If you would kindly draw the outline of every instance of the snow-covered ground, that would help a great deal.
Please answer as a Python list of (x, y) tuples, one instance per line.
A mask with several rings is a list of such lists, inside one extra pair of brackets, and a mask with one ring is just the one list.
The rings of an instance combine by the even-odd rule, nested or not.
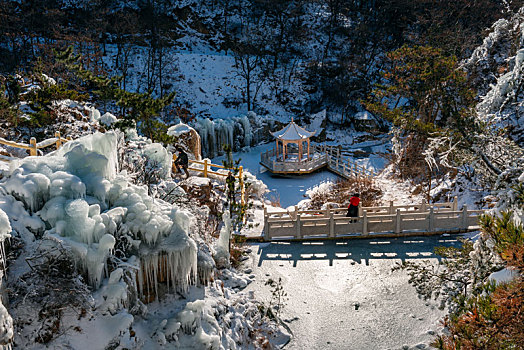
[(270, 278), (274, 280), (282, 279), (282, 286), (287, 295), (287, 299), (281, 315), (294, 334), (288, 349), (419, 349), (428, 348), (435, 332), (441, 331), (440, 321), (446, 313), (438, 309), (434, 302), (426, 302), (418, 298), (414, 288), (408, 284), (408, 275), (402, 271), (390, 271), (394, 265), (404, 259), (422, 259), (437, 262), (433, 251), (434, 247), (440, 245), (458, 246), (457, 236), (435, 236), (406, 238), (273, 243), (253, 244), (251, 258), (246, 265), (257, 277), (247, 290), (254, 290), (258, 298), (268, 300), (272, 297), (264, 282)]

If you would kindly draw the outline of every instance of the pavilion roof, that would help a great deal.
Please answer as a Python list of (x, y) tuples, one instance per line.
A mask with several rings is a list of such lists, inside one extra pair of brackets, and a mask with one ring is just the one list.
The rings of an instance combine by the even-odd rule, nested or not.
[(282, 129), (278, 131), (270, 133), (275, 137), (280, 140), (291, 141), (297, 141), (309, 138), (315, 135), (316, 131), (310, 132), (299, 126), (292, 120), (289, 124)]

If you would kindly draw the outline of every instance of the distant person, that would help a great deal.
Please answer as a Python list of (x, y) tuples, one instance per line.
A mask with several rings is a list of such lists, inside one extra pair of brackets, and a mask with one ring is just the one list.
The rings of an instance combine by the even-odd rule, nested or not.
[[(360, 201), (360, 195), (359, 193), (355, 193), (351, 198), (350, 200), (350, 204), (348, 208), (348, 213), (347, 211), (346, 217), (358, 217), (358, 208)], [(352, 222), (355, 222), (357, 220), (352, 220)]]
[(180, 146), (177, 146), (176, 149), (178, 151), (178, 155), (175, 161), (175, 165), (177, 172), (178, 173), (182, 173), (181, 168), (185, 173), (187, 179), (189, 176), (188, 169), (188, 165), (189, 161), (188, 156)]

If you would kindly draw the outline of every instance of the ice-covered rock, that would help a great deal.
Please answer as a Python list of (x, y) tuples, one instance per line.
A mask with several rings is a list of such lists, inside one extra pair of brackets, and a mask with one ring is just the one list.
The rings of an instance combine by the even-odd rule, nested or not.
[(127, 306), (128, 300), (127, 296), (128, 292), (127, 285), (123, 280), (123, 269), (119, 268), (112, 272), (108, 280), (106, 285), (101, 288), (98, 294), (99, 298), (97, 308), (104, 313), (108, 312), (113, 315), (117, 312), (123, 308)]
[[(0, 348), (4, 349), (11, 349), (10, 344), (12, 341), (14, 335), (13, 320), (12, 318), (3, 304), (0, 300)], [(0, 281), (3, 276), (0, 271)]]
[(105, 114), (100, 117), (99, 122), (103, 124), (108, 127), (115, 123), (118, 120), (117, 117), (112, 114), (108, 112), (105, 113)]
[(224, 224), (220, 232), (219, 238), (216, 243), (215, 248), (215, 253), (214, 258), (216, 263), (218, 267), (225, 267), (229, 266), (229, 262), (230, 254), (229, 250), (230, 238), (232, 230), (232, 224), (230, 215), (227, 210), (223, 215), (223, 220)]
[(12, 230), (9, 219), (6, 213), (0, 208), (0, 243), (3, 243), (7, 238), (11, 237), (11, 230)]

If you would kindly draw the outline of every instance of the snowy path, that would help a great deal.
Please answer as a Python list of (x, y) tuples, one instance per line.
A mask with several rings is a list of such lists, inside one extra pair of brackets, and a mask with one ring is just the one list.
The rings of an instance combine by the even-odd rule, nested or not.
[(439, 322), (445, 314), (436, 308), (434, 303), (427, 303), (417, 298), (414, 288), (407, 283), (409, 277), (403, 272), (391, 272), (391, 267), (402, 259), (436, 259), (432, 252), (436, 245), (459, 245), (455, 237), (416, 237), (412, 238), (313, 242), (275, 243), (252, 244), (253, 253), (248, 265), (257, 276), (256, 281), (247, 288), (254, 290), (259, 300), (270, 300), (270, 291), (264, 283), (269, 277), (277, 281), (280, 276), (289, 299), (283, 311), (282, 319), (286, 319), (295, 336), (286, 349), (401, 349), (405, 344), (412, 348), (426, 348), (431, 341), (433, 332), (440, 329)]

